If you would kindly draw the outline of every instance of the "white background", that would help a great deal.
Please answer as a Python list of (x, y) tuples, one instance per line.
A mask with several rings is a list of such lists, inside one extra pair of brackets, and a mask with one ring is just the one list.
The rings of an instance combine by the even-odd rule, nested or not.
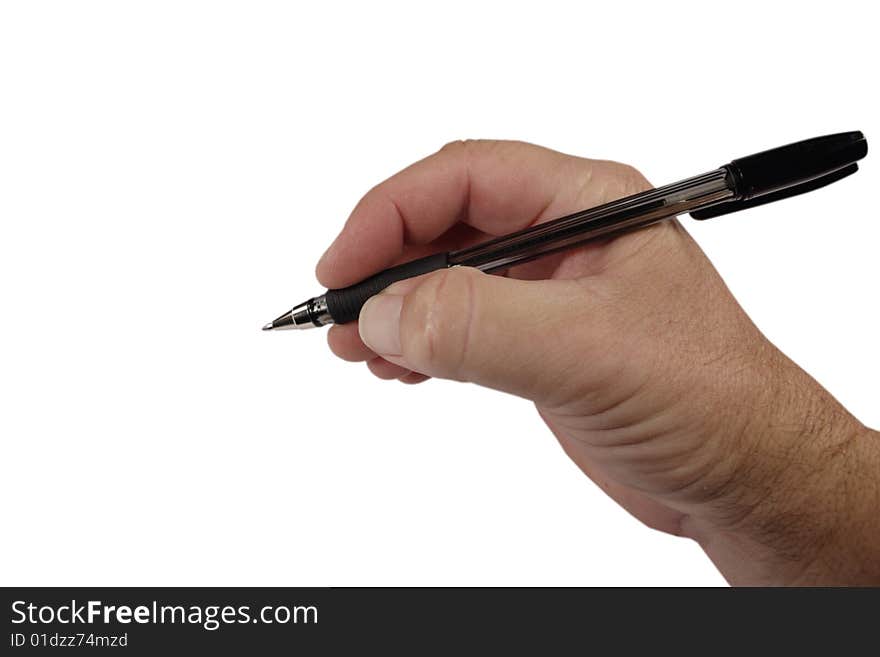
[[(715, 167), (734, 157), (819, 134), (858, 129), (878, 140), (877, 27), (869, 3), (504, 3), (154, 2), (5, 2), (0, 7), (0, 581), (4, 585), (718, 585), (724, 582), (694, 543), (649, 531), (616, 507), (566, 459), (527, 402), (470, 386), (437, 381), (414, 387), (374, 379), (365, 368), (331, 358), (322, 332), (266, 334), (260, 325), (319, 290), (312, 267), (367, 188), (454, 138), (518, 138), (580, 155), (629, 161), (659, 185)], [(865, 422), (878, 426), (878, 219), (873, 196), (880, 180), (875, 152), (856, 176), (807, 196), (702, 224), (684, 220), (760, 328)]]

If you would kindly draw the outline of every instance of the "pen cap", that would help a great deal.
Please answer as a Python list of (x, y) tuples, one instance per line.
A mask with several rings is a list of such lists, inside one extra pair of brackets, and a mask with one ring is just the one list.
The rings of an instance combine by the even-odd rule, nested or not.
[(858, 167), (855, 163), (867, 154), (867, 142), (860, 130), (814, 138), (736, 159), (726, 166), (731, 176), (737, 199), (691, 213), (694, 219), (706, 219), (804, 193), (825, 186), (857, 171)]
[(813, 180), (853, 163), (867, 155), (867, 142), (861, 132), (855, 131), (818, 137), (733, 160), (730, 165), (737, 179), (737, 189), (743, 201)]

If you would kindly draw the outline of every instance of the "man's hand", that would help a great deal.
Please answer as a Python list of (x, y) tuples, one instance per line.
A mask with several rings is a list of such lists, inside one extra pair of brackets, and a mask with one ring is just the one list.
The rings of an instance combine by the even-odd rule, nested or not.
[[(696, 539), (732, 583), (880, 583), (878, 440), (824, 390), (766, 340), (740, 308), (706, 257), (677, 221), (666, 221), (647, 229), (512, 268), (502, 277), (458, 267), (397, 283), (366, 302), (357, 325), (334, 326), (327, 335), (333, 352), (346, 360), (365, 361), (376, 376), (415, 384), (433, 376), (468, 381), (529, 398), (573, 461), (619, 504), (650, 527)], [(617, 163), (576, 158), (521, 142), (454, 142), (375, 187), (357, 205), (345, 227), (318, 264), (317, 276), (329, 289), (351, 285), (385, 267), (430, 253), (458, 248), (650, 188), (637, 170)]]

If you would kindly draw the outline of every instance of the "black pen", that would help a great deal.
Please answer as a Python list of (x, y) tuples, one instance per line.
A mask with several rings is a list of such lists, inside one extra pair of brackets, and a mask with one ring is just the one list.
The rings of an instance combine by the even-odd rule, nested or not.
[(700, 220), (722, 215), (811, 191), (836, 181), (859, 170), (856, 161), (867, 155), (867, 142), (862, 133), (856, 131), (817, 137), (737, 159), (715, 170), (572, 214), (470, 247), (420, 258), (385, 270), (349, 287), (327, 291), (296, 306), (265, 326), (262, 330), (299, 329), (356, 321), (366, 300), (397, 281), (453, 266), (469, 266), (488, 272), (497, 271), (600, 238), (606, 238), (641, 228), (684, 213)]

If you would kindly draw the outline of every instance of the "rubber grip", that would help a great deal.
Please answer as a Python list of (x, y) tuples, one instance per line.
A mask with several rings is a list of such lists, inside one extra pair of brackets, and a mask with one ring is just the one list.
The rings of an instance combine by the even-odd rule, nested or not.
[(368, 299), (395, 282), (437, 270), (446, 268), (448, 264), (447, 253), (440, 253), (415, 260), (384, 270), (354, 285), (344, 288), (326, 291), (325, 296), (328, 311), (336, 324), (342, 324), (357, 320), (361, 309)]

